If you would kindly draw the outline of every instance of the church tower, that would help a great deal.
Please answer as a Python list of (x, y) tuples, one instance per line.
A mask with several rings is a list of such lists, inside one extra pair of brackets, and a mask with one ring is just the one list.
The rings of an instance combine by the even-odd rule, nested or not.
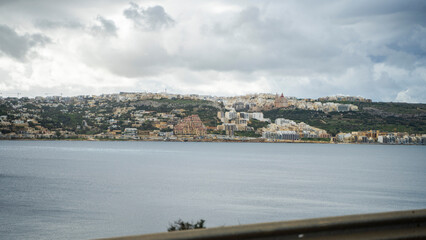
[(274, 106), (276, 108), (284, 108), (288, 107), (288, 103), (287, 98), (284, 97), (283, 92), (280, 97), (279, 95), (278, 97), (278, 94), (276, 94)]

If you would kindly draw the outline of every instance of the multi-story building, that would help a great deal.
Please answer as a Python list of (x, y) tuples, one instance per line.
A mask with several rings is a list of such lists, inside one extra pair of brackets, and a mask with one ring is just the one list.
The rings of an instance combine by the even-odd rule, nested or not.
[(278, 118), (275, 120), (275, 124), (282, 126), (287, 125), (296, 125), (296, 122), (293, 121), (288, 119), (282, 118)]
[(298, 140), (300, 139), (300, 135), (297, 132), (293, 131), (278, 131), (276, 132), (263, 132), (262, 135), (263, 138), (271, 139), (276, 140)]
[(249, 113), (249, 117), (260, 121), (264, 121), (264, 116), (262, 112), (252, 112), (254, 113)]
[(350, 111), (350, 105), (348, 104), (339, 104), (337, 107), (337, 111), (339, 112), (343, 112)]
[(230, 112), (226, 112), (225, 115), (225, 119), (231, 120), (237, 118), (237, 112), (235, 111), (228, 111)]
[(206, 131), (207, 129), (203, 123), (202, 122), (198, 115), (193, 115), (186, 117), (182, 120), (175, 126), (173, 130), (175, 135), (191, 135), (202, 136), (206, 135)]

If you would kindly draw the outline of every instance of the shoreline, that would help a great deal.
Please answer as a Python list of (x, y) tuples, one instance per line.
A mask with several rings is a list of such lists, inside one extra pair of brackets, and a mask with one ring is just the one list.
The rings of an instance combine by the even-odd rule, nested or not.
[(75, 139), (43, 139), (21, 138), (15, 138), (13, 139), (0, 139), (0, 141), (21, 141), (19, 140), (26, 141), (86, 141), (90, 142), (95, 141), (112, 141), (121, 142), (125, 141), (138, 142), (241, 142), (248, 143), (246, 142), (253, 143), (311, 143), (332, 144), (341, 144), (339, 143), (320, 141), (305, 141), (279, 140), (269, 141), (265, 139), (250, 139), (245, 140), (231, 139), (81, 139), (83, 138)]
[(181, 139), (171, 139), (167, 140), (153, 139), (41, 139), (19, 138), (13, 139), (0, 139), (0, 141), (63, 141), (100, 142), (153, 142), (203, 142), (210, 143), (208, 142), (216, 143), (220, 142), (229, 143), (273, 143), (278, 144), (282, 143), (305, 144), (327, 144), (360, 145), (387, 145), (394, 146), (398, 145), (413, 146), (424, 146), (424, 144), (400, 144), (392, 143), (394, 144), (371, 143), (362, 143), (340, 142), (336, 142), (314, 141), (305, 141), (279, 140), (269, 141), (265, 139), (241, 140), (225, 139), (227, 140), (221, 139), (199, 139), (195, 140)]

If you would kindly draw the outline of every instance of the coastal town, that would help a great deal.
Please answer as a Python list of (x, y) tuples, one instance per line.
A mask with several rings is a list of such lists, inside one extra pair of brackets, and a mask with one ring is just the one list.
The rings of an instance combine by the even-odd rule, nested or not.
[[(378, 129), (352, 129), (352, 131), (328, 131), (317, 126), (287, 117), (287, 113), (320, 113), (331, 118), (360, 112), (359, 104), (371, 104), (372, 100), (361, 97), (347, 96), (332, 96), (315, 99), (289, 97), (282, 94), (270, 94), (266, 93), (229, 97), (221, 97), (192, 94), (185, 95), (181, 94), (134, 92), (124, 92), (115, 94), (89, 95), (71, 97), (51, 96), (30, 98), (26, 97), (10, 97), (0, 98), (0, 139), (7, 140), (17, 139), (110, 140), (178, 141), (225, 141), (260, 142), (305, 142), (328, 143), (400, 144), (426, 144), (426, 135), (420, 125), (420, 131), (405, 132), (395, 131), (385, 131)], [(421, 112), (419, 116), (424, 118), (425, 114)], [(327, 120), (319, 119), (320, 123)]]

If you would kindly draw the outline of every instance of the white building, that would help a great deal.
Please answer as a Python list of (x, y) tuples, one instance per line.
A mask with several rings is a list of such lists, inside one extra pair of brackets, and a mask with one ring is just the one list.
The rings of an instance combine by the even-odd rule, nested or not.
[(264, 117), (262, 112), (255, 112), (248, 114), (252, 116), (249, 117), (260, 121), (264, 121)]
[(282, 118), (278, 118), (275, 120), (275, 124), (282, 126), (287, 125), (296, 125), (296, 122), (293, 121), (288, 119)]

